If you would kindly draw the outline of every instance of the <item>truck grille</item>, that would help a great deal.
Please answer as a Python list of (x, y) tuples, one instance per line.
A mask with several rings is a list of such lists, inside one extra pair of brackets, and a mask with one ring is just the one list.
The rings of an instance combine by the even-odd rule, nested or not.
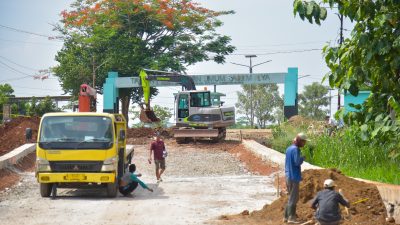
[(86, 162), (78, 161), (73, 162), (57, 161), (48, 162), (50, 163), (51, 170), (54, 172), (98, 172), (100, 171), (103, 164), (103, 162), (101, 161), (89, 161), (91, 162), (85, 161)]

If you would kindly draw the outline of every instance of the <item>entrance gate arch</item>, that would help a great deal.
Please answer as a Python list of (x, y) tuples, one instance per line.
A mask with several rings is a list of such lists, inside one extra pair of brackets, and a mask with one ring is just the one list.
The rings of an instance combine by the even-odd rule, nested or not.
[[(241, 74), (220, 74), (198, 75), (189, 75), (193, 78), (195, 85), (231, 85), (254, 84), (260, 84), (275, 83), (277, 84), (284, 83), (284, 117), (289, 118), (298, 114), (298, 70), (297, 66), (292, 68), (288, 68), (287, 72), (279, 73), (263, 73)], [(141, 87), (141, 84), (139, 76), (133, 77), (119, 77), (117, 72), (109, 72), (103, 87), (103, 112), (115, 112), (115, 109), (118, 109), (118, 89), (123, 88)], [(171, 82), (155, 81), (150, 81), (150, 86), (155, 87), (177, 86), (181, 86), (180, 84)]]

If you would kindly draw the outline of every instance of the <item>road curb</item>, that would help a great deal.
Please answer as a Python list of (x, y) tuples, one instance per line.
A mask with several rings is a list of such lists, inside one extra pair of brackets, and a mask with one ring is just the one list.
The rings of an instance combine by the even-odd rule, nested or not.
[[(395, 205), (394, 219), (397, 221), (400, 221), (400, 198), (399, 200), (400, 192), (400, 186), (396, 185), (386, 184), (368, 180), (357, 178), (351, 178), (376, 185), (382, 199), (387, 207), (389, 202)], [(242, 143), (245, 147), (259, 157), (264, 161), (273, 163), (279, 165), (280, 169), (284, 170), (285, 158), (284, 154), (260, 144), (253, 140), (243, 140)], [(304, 162), (301, 167), (302, 167), (302, 171), (310, 169), (325, 169), (320, 167)]]
[(17, 163), (18, 161), (19, 160), (24, 157), (30, 153), (34, 152), (36, 148), (36, 145), (33, 143), (28, 143), (30, 144), (25, 144), (0, 157), (0, 169), (3, 169), (11, 165), (13, 165)]
[[(285, 161), (285, 155), (273, 149), (267, 147), (253, 140), (245, 140), (245, 138), (242, 142), (246, 148), (250, 150), (264, 161), (273, 162), (271, 163), (277, 164), (280, 168), (284, 169)], [(304, 162), (301, 167), (302, 167), (302, 171), (310, 169), (323, 169), (323, 168), (313, 165), (307, 162)]]

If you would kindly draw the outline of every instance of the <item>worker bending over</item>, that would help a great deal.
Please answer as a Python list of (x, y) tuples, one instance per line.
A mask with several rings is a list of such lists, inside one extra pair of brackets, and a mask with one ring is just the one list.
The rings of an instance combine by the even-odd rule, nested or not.
[(320, 225), (338, 225), (342, 219), (340, 211), (339, 204), (340, 204), (348, 208), (350, 207), (350, 203), (344, 198), (342, 194), (337, 192), (334, 190), (335, 186), (333, 179), (328, 179), (324, 181), (324, 190), (318, 192), (312, 203), (311, 207), (316, 210), (315, 217), (317, 221), (318, 221)]

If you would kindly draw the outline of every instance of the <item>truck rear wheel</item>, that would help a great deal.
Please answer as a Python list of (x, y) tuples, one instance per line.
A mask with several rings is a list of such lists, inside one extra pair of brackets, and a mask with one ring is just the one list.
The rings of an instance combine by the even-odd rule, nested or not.
[(107, 196), (111, 198), (115, 198), (117, 196), (118, 190), (118, 183), (117, 181), (114, 183), (108, 183), (107, 186)]
[(50, 183), (40, 183), (40, 193), (42, 197), (50, 197), (52, 188), (52, 184)]

